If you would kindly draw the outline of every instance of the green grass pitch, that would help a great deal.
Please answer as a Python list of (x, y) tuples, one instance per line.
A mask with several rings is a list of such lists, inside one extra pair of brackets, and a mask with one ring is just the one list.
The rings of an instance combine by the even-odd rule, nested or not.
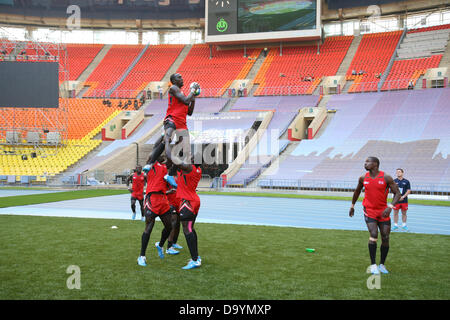
[[(0, 258), (0, 299), (205, 299), (209, 300), (262, 299), (288, 300), (307, 299), (450, 299), (449, 258), (448, 251), (450, 236), (395, 233), (391, 235), (391, 247), (386, 264), (391, 273), (387, 275), (381, 275), (381, 288), (369, 290), (366, 282), (370, 275), (365, 273), (369, 262), (367, 246), (368, 232), (362, 231), (328, 230), (197, 223), (196, 228), (199, 239), (199, 251), (203, 261), (201, 269), (181, 270), (190, 257), (182, 232), (178, 242), (184, 247), (179, 255), (159, 259), (153, 244), (160, 239), (161, 223), (159, 219), (152, 233), (147, 253), (148, 267), (139, 267), (136, 262), (140, 247), (140, 240), (144, 225), (142, 221), (22, 216), (2, 215), (0, 219), (0, 240), (2, 247)], [(68, 289), (66, 283), (71, 274), (66, 273), (69, 265), (77, 265), (80, 269), (80, 289)], [(315, 254), (306, 252), (306, 248), (316, 248)], [(119, 229), (110, 229), (114, 224)]]

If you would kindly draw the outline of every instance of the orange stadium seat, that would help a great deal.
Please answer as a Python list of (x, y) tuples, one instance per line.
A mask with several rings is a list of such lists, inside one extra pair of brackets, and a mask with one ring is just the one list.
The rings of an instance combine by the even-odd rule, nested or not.
[(150, 46), (130, 73), (116, 90), (112, 93), (111, 97), (126, 98), (135, 98), (138, 94), (141, 91), (152, 81), (161, 81), (168, 70), (183, 49), (184, 45), (158, 45), (156, 46)]
[[(255, 79), (255, 84), (260, 84), (254, 95), (283, 95), (312, 94), (317, 87), (324, 76), (330, 76), (335, 75), (351, 44), (354, 36), (338, 36), (326, 38), (324, 42), (320, 47), (320, 52), (318, 55), (318, 49), (316, 45), (288, 47), (282, 49), (282, 54), (280, 57), (280, 48), (275, 48), (271, 49)], [(306, 81), (305, 77), (312, 77), (312, 81)]]
[(412, 33), (425, 32), (429, 31), (438, 30), (448, 29), (450, 28), (450, 24), (446, 24), (442, 25), (434, 26), (430, 27), (426, 27), (414, 29), (408, 30), (408, 33)]
[[(67, 139), (82, 139), (113, 113), (117, 110), (123, 110), (118, 107), (118, 101), (112, 101), (111, 107), (104, 105), (102, 99), (81, 99), (76, 98), (72, 99), (60, 99), (60, 108), (63, 107), (67, 109), (67, 119), (65, 119), (65, 114), (52, 108), (42, 110), (42, 113), (38, 113), (31, 108), (25, 109), (16, 109), (14, 112), (4, 113), (4, 117), (0, 117), (0, 127), (5, 128), (15, 123), (17, 127), (30, 128), (38, 126), (45, 127), (45, 123), (49, 120), (56, 124), (58, 122), (60, 127), (66, 127), (67, 122)], [(25, 136), (26, 132), (22, 132), (22, 136)], [(131, 109), (133, 107), (127, 106)]]
[[(383, 73), (388, 65), (398, 43), (402, 33), (402, 31), (397, 31), (393, 32), (389, 32), (368, 34), (363, 35), (358, 48), (347, 72), (347, 80), (354, 80), (348, 91), (349, 93), (353, 92), (370, 91), (377, 91), (377, 87), (380, 80), (381, 79), (376, 76)], [(352, 75), (353, 69), (357, 72), (364, 71), (364, 74), (360, 75)]]
[[(66, 66), (68, 71), (68, 80), (76, 80), (92, 61), (99, 52), (103, 47), (103, 44), (67, 44)], [(62, 77), (63, 73), (60, 73), (60, 81), (67, 80)]]
[(202, 97), (215, 97), (223, 95), (232, 80), (245, 78), (259, 55), (262, 49), (247, 49), (248, 58), (244, 57), (242, 49), (236, 50), (217, 50), (217, 47), (213, 46), (212, 51), (212, 57), (210, 60), (210, 49), (208, 45), (204, 44), (197, 44), (192, 47), (180, 66), (177, 71), (183, 76), (185, 86), (184, 90), (187, 92), (190, 83), (195, 81), (199, 83), (202, 89)]
[(381, 89), (384, 90), (407, 89), (410, 81), (412, 80), (414, 85), (415, 85), (420, 76), (424, 75), (427, 69), (432, 68), (437, 68), (443, 55), (435, 55), (430, 57), (424, 58), (401, 60), (395, 61), (389, 74)]
[(90, 85), (90, 89), (84, 94), (84, 97), (99, 97), (104, 96), (106, 91), (112, 88), (115, 83), (116, 83), (139, 54), (143, 50), (144, 46), (142, 45), (113, 45), (105, 56), (86, 81), (84, 85)]

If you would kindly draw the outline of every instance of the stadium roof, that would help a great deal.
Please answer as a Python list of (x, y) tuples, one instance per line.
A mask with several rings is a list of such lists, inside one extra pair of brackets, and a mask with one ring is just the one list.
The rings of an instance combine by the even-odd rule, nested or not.
[(204, 18), (205, 10), (205, 0), (69, 0), (0, 0), (0, 12), (8, 14), (17, 14), (25, 16), (58, 17), (67, 17), (67, 8), (71, 5), (76, 5), (80, 7), (83, 18), (92, 19), (177, 19)]

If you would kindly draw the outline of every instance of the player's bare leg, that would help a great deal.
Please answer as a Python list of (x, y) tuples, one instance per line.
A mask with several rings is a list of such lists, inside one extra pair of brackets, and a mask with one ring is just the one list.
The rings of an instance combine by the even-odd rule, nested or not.
[(394, 226), (392, 227), (392, 231), (394, 231), (398, 229), (399, 212), (399, 210), (393, 210), (393, 214)]
[(385, 267), (385, 261), (387, 257), (389, 250), (389, 242), (391, 227), (391, 222), (389, 221), (384, 221), (386, 222), (381, 222), (380, 221), (379, 226), (382, 242), (380, 248), (380, 254), (381, 252), (379, 268), (380, 272), (384, 273), (385, 274), (389, 273), (387, 269)]
[(376, 253), (377, 249), (378, 231), (378, 224), (375, 219), (371, 219), (366, 217), (366, 222), (368, 230), (370, 235), (368, 244), (369, 254), (371, 262), (370, 270), (372, 274), (379, 274), (379, 272), (378, 268), (376, 264)]

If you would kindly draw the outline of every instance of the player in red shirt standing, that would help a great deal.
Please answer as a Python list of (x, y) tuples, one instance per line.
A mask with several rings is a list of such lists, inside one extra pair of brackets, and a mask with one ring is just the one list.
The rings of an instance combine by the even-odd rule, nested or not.
[[(194, 224), (199, 212), (200, 204), (200, 199), (196, 191), (197, 187), (202, 175), (202, 170), (200, 165), (182, 163), (177, 166), (181, 169), (178, 173), (177, 184), (177, 191), (176, 195), (181, 201), (179, 209), (180, 218), (183, 230), (192, 259), (188, 263), (183, 269), (189, 269), (201, 267), (201, 259), (198, 253), (198, 249), (197, 234), (194, 228)], [(194, 158), (193, 156), (190, 163), (194, 163)]]
[(162, 155), (147, 173), (147, 184), (145, 202), (145, 210), (146, 224), (145, 229), (142, 235), (141, 252), (137, 260), (139, 265), (146, 266), (146, 259), (145, 254), (150, 237), (155, 221), (156, 217), (159, 217), (165, 227), (162, 231), (160, 241), (155, 243), (155, 246), (158, 252), (159, 258), (164, 258), (163, 246), (171, 231), (172, 227), (170, 206), (166, 195), (167, 187), (165, 177), (168, 171), (166, 166), (164, 163), (164, 158)]
[(135, 170), (134, 174), (129, 176), (126, 182), (127, 188), (131, 181), (132, 186), (127, 189), (131, 192), (131, 200), (132, 218), (134, 221), (136, 214), (136, 200), (139, 201), (141, 212), (141, 220), (143, 221), (145, 220), (144, 213), (144, 204), (143, 206), (144, 193), (143, 195), (145, 185), (146, 177), (142, 170), (142, 166), (138, 165)]
[[(166, 193), (172, 211), (172, 230), (168, 238), (168, 245), (166, 253), (174, 255), (180, 253), (175, 249), (182, 249), (183, 247), (177, 244), (180, 228), (180, 214), (179, 216), (180, 199), (176, 196), (177, 190), (177, 186), (171, 185), (168, 181), (167, 183), (168, 189)], [(170, 171), (169, 169), (169, 175), (172, 176), (176, 175), (176, 168), (174, 165)], [(174, 182), (176, 183), (177, 179), (175, 177)]]
[[(397, 185), (394, 181), (392, 177), (379, 170), (379, 166), (380, 162), (378, 158), (374, 157), (369, 157), (365, 160), (364, 167), (368, 172), (365, 175), (360, 177), (356, 188), (353, 195), (351, 207), (349, 211), (349, 216), (353, 218), (354, 212), (354, 206), (358, 199), (363, 187), (365, 190), (365, 194), (363, 202), (364, 216), (370, 234), (368, 247), (371, 261), (370, 270), (372, 274), (389, 273), (384, 265), (389, 249), (389, 239), (391, 228), (390, 213), (399, 200), (401, 195)], [(376, 264), (376, 254), (377, 246), (378, 230), (379, 228), (382, 240), (380, 250), (381, 254), (379, 267)], [(392, 203), (388, 205), (387, 200), (389, 189), (394, 193)]]
[(181, 162), (173, 161), (172, 150), (170, 143), (176, 131), (180, 143), (184, 137), (183, 146), (188, 147), (183, 149), (189, 151), (189, 138), (186, 117), (192, 115), (195, 107), (195, 97), (199, 95), (201, 91), (198, 83), (193, 82), (190, 86), (190, 92), (188, 96), (183, 95), (181, 88), (185, 85), (181, 75), (182, 74), (177, 73), (170, 75), (170, 81), (172, 84), (169, 90), (168, 101), (168, 107), (164, 121), (164, 135), (159, 138), (147, 162), (147, 164), (151, 166), (162, 153), (165, 149), (166, 156), (176, 164)]

